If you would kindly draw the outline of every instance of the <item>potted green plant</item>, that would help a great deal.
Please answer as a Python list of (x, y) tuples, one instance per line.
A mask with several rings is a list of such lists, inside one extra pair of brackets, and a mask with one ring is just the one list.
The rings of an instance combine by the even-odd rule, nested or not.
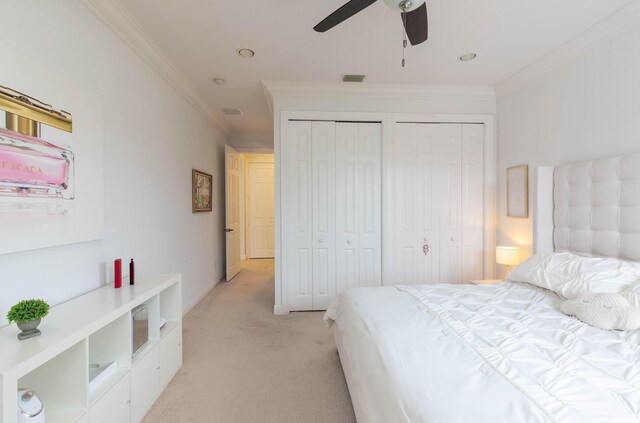
[(45, 317), (49, 311), (49, 304), (45, 301), (41, 299), (31, 299), (29, 300), (23, 300), (11, 307), (6, 317), (9, 322), (16, 322), (18, 328), (22, 330), (22, 332), (18, 334), (18, 339), (23, 340), (31, 338), (39, 335), (42, 333), (37, 328), (40, 323), (41, 319)]

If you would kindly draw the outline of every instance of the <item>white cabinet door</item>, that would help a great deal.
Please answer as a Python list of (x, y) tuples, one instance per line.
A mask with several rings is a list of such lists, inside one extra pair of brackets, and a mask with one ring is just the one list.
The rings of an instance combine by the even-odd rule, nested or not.
[(336, 250), (335, 225), (335, 122), (312, 122), (312, 199), (313, 253), (312, 265), (313, 269), (312, 293), (313, 291), (312, 307), (315, 311), (326, 309), (331, 301), (336, 295), (336, 268), (335, 264)]
[(131, 421), (135, 423), (139, 422), (145, 415), (153, 404), (160, 391), (159, 378), (159, 348), (155, 346), (132, 365), (131, 373)]
[(112, 423), (116, 422), (121, 423), (129, 422), (131, 418), (130, 415), (130, 405), (131, 401), (130, 392), (130, 377), (128, 372), (101, 398), (90, 408), (89, 415), (89, 419), (90, 423)]
[(289, 309), (294, 310), (312, 310), (312, 239), (313, 235), (312, 218), (312, 170), (311, 147), (311, 122), (289, 121), (287, 128), (287, 134), (283, 151), (283, 167), (282, 190), (284, 194), (282, 211), (284, 238), (285, 243), (283, 247), (283, 274), (289, 302)]
[(484, 266), (484, 235), (483, 231), (484, 221), (483, 193), (484, 187), (484, 172), (483, 168), (484, 156), (484, 124), (463, 124), (462, 129), (462, 280), (465, 281), (482, 279)]
[(160, 380), (160, 392), (164, 389), (175, 375), (182, 365), (182, 328), (181, 324), (177, 324), (160, 342), (159, 347), (159, 360), (160, 372), (159, 376)]

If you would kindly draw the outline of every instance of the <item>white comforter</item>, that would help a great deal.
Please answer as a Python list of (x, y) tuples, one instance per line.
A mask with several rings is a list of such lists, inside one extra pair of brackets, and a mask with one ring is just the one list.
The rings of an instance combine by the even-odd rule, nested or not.
[(359, 423), (444, 422), (581, 422), (640, 422), (640, 331), (622, 332), (598, 330), (560, 312), (561, 298), (552, 292), (526, 284), (507, 282), (496, 286), (452, 285), (413, 286), (352, 289), (340, 295), (327, 310), (325, 319), (338, 333), (352, 378), (349, 386)]

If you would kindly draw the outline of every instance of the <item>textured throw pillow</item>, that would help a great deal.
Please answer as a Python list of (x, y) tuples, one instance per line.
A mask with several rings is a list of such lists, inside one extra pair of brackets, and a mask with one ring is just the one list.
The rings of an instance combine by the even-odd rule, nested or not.
[(569, 299), (576, 298), (597, 293), (620, 293), (636, 282), (640, 281), (640, 264), (628, 262), (614, 258), (585, 257), (566, 252), (561, 253), (537, 254), (532, 256), (511, 272), (508, 278), (513, 281), (520, 282), (525, 282), (551, 290)]
[(593, 327), (608, 330), (635, 330), (640, 328), (640, 309), (630, 306), (629, 301), (619, 294), (614, 294), (606, 293), (604, 294), (595, 294), (572, 300), (565, 301), (561, 306), (562, 312), (568, 315), (573, 316)]

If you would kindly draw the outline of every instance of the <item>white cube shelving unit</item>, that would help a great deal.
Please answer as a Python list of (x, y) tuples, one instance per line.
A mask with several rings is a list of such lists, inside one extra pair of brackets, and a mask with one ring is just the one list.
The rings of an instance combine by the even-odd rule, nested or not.
[[(182, 291), (180, 275), (139, 275), (135, 285), (131, 286), (125, 280), (121, 289), (106, 286), (54, 307), (40, 325), (42, 336), (20, 342), (16, 336), (19, 331), (14, 323), (0, 330), (0, 414), (2, 423), (17, 423), (17, 388), (22, 387), (33, 389), (44, 403), (47, 423), (76, 423), (139, 422), (182, 365)], [(147, 305), (149, 333), (149, 341), (134, 358), (132, 354), (132, 309), (143, 303)], [(116, 362), (116, 369), (98, 386), (89, 391), (89, 362)], [(160, 329), (161, 316), (168, 322)]]

